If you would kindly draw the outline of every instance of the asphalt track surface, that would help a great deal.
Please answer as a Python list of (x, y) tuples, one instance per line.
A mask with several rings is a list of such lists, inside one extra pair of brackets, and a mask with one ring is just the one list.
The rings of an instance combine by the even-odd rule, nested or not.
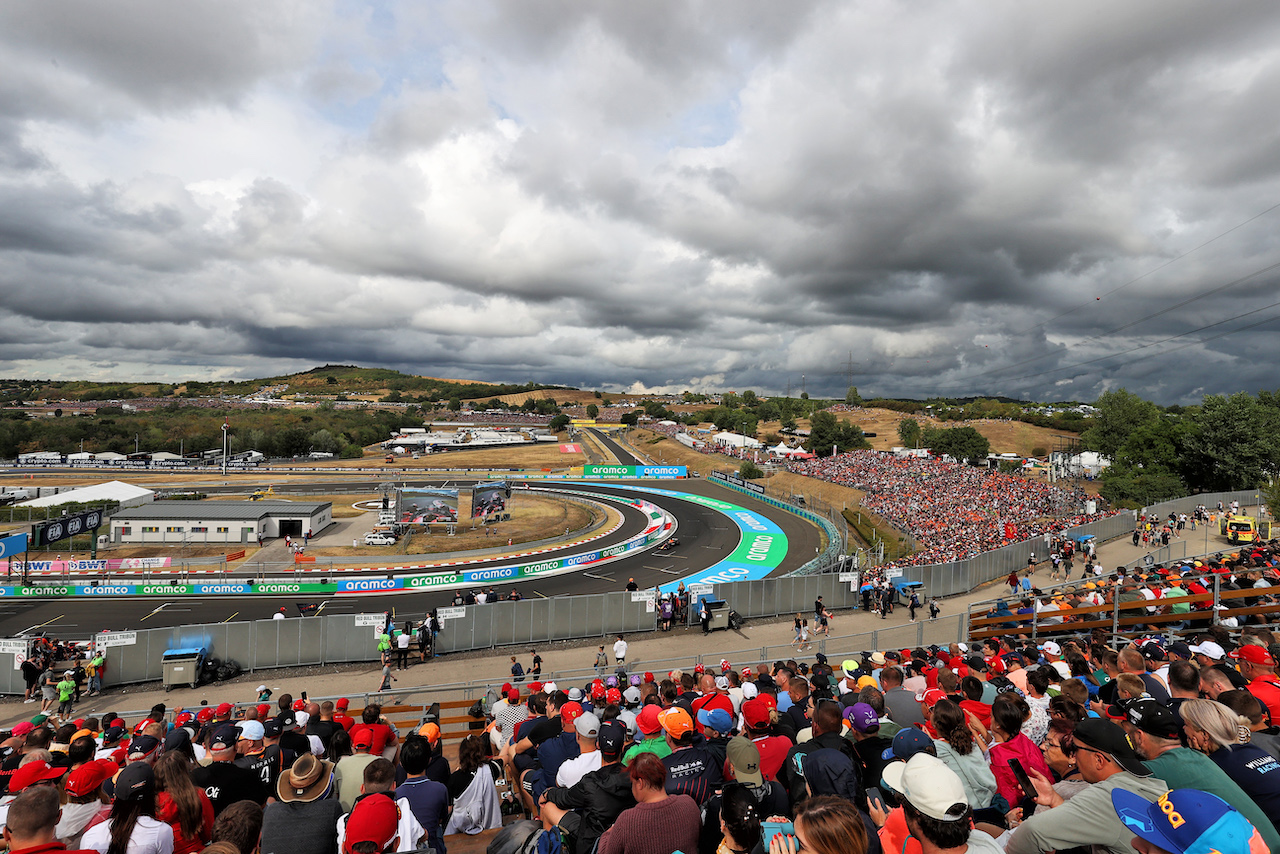
[[(80, 639), (102, 630), (119, 631), (271, 618), (283, 606), (290, 615), (297, 615), (297, 597), (179, 597), (168, 601), (155, 598), (104, 598), (91, 601), (10, 599), (0, 600), (0, 637), (12, 637), (25, 632), (44, 631), (54, 637)], [(677, 518), (679, 545), (669, 552), (647, 551), (574, 572), (495, 586), (501, 596), (517, 587), (524, 598), (588, 594), (622, 590), (631, 577), (643, 588), (660, 585), (705, 568), (728, 556), (739, 543), (739, 526), (720, 512), (667, 496), (646, 496)], [(743, 494), (700, 479), (674, 481), (627, 481), (627, 485), (649, 486), (716, 497), (773, 519), (786, 533), (790, 547), (784, 562), (773, 574), (789, 572), (815, 556), (819, 540), (817, 528), (793, 515), (776, 509)], [(325, 603), (322, 612), (332, 614), (395, 611), (397, 618), (418, 619), (434, 608), (451, 604), (452, 591), (435, 590), (376, 595), (352, 594), (306, 600)], [(607, 482), (548, 481), (533, 481), (537, 488), (593, 491), (633, 500), (641, 493), (611, 488)], [(607, 538), (563, 550), (573, 552), (605, 547), (641, 531), (644, 517), (636, 511), (626, 511), (622, 527)], [(352, 482), (276, 484), (277, 494), (332, 488), (346, 490), (352, 487)], [(634, 458), (614, 443), (596, 434), (627, 465)], [(486, 566), (501, 566), (526, 560), (511, 558), (486, 562)], [(438, 485), (439, 481), (403, 481), (408, 485)], [(242, 493), (243, 485), (232, 489)]]

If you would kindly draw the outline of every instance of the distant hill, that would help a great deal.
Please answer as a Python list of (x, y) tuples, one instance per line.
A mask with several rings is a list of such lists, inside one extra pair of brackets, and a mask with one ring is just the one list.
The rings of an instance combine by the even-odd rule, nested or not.
[(176, 400), (223, 395), (246, 396), (265, 388), (282, 397), (301, 395), (333, 396), (338, 394), (383, 396), (394, 395), (405, 401), (433, 401), (454, 398), (475, 399), (565, 387), (535, 383), (507, 384), (465, 379), (452, 379), (406, 374), (396, 370), (345, 365), (325, 365), (301, 373), (236, 381), (205, 381), (193, 380), (175, 384), (149, 383), (103, 383), (84, 381), (0, 380), (0, 400), (69, 400), (92, 401), (171, 397)]

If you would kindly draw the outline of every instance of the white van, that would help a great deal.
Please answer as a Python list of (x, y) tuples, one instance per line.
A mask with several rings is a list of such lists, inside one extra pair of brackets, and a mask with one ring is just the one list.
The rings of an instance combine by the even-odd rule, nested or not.
[(381, 532), (370, 532), (365, 535), (364, 539), (365, 545), (376, 546), (383, 546), (394, 545), (396, 542), (396, 538), (390, 534)]

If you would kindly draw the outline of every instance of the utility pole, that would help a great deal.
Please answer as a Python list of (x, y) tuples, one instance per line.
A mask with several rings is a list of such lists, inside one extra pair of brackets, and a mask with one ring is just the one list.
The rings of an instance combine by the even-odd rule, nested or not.
[(222, 426), (223, 440), (222, 467), (222, 475), (225, 477), (227, 473), (228, 439), (228, 433), (229, 425), (228, 418), (224, 416), (224, 425)]

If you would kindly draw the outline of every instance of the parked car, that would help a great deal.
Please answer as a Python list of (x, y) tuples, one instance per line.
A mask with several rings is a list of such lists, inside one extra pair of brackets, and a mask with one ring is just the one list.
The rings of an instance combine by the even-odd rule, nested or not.
[(378, 532), (370, 532), (365, 535), (364, 539), (365, 545), (376, 546), (381, 546), (394, 545), (396, 542), (396, 538), (388, 533)]

